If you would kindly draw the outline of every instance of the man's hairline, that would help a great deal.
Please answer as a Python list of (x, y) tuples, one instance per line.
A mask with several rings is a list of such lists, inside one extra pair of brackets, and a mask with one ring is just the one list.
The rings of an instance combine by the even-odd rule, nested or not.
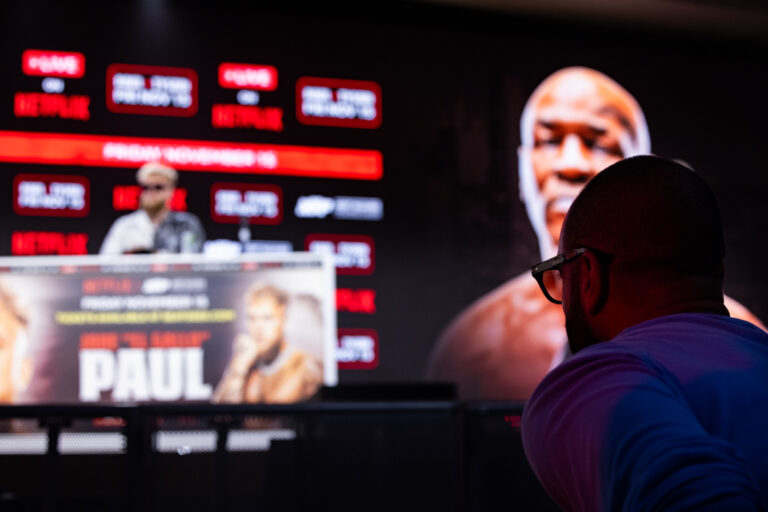
[(645, 117), (641, 107), (633, 95), (617, 82), (606, 75), (594, 69), (582, 67), (566, 67), (552, 73), (539, 84), (527, 100), (520, 119), (520, 135), (521, 143), (518, 147), (518, 173), (520, 197), (525, 206), (529, 221), (537, 237), (540, 253), (543, 259), (551, 257), (552, 248), (557, 252), (557, 247), (553, 247), (544, 211), (538, 212), (537, 209), (542, 209), (541, 192), (536, 181), (535, 174), (530, 157), (530, 150), (534, 148), (535, 111), (534, 106), (539, 100), (542, 95), (541, 91), (544, 85), (555, 78), (558, 74), (580, 70), (595, 73), (609, 86), (625, 95), (629, 98), (632, 112), (632, 119), (635, 124), (635, 136), (631, 138), (634, 147), (623, 158), (651, 153), (650, 135)]

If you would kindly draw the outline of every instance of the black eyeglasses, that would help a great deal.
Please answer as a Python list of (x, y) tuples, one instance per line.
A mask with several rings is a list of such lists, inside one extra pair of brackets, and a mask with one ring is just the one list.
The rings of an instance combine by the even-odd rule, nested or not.
[(556, 304), (562, 304), (563, 288), (563, 282), (560, 270), (562, 265), (577, 258), (586, 252), (587, 248), (577, 248), (544, 261), (531, 267), (531, 274), (536, 280), (547, 299)]
[(140, 186), (143, 192), (144, 191), (160, 191), (165, 190), (169, 187), (168, 186), (160, 184), (141, 184)]

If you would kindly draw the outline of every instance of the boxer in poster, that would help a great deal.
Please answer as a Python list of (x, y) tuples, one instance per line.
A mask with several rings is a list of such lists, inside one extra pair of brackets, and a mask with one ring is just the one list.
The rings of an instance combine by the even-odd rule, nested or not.
[[(561, 228), (567, 210), (586, 182), (606, 167), (624, 158), (651, 153), (650, 139), (643, 112), (633, 96), (617, 83), (602, 73), (584, 67), (572, 67), (557, 71), (542, 82), (528, 100), (521, 118), (521, 144), (518, 150), (520, 192), (533, 228), (538, 238), (542, 260), (555, 256)], [(568, 355), (563, 313), (560, 306), (550, 303), (539, 291), (536, 281), (526, 272), (482, 297), (468, 307), (442, 332), (430, 358), (427, 372), (430, 379), (456, 382), (461, 398), (526, 400), (547, 372)], [(727, 296), (725, 302), (732, 316), (763, 326), (747, 309)]]
[(233, 354), (225, 372), (214, 393), (213, 402), (244, 402), (289, 403), (304, 400), (313, 396), (322, 383), (322, 372), (320, 363), (307, 353), (286, 340), (285, 333), (286, 314), (289, 298), (284, 291), (264, 283), (256, 282), (247, 290), (245, 299), (247, 332), (238, 334), (233, 343)]
[(4, 282), (0, 282), (0, 403), (8, 404), (17, 402), (20, 394), (26, 390), (32, 376), (32, 362), (28, 354), (28, 316), (19, 303), (18, 299), (9, 285)]

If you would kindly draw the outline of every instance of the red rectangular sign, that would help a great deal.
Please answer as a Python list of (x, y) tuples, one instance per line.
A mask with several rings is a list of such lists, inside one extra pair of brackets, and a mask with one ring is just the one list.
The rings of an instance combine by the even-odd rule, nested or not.
[(107, 108), (112, 112), (121, 113), (190, 117), (196, 114), (198, 106), (198, 82), (197, 73), (192, 69), (184, 68), (119, 64), (112, 64), (107, 68), (106, 99)]
[(336, 293), (336, 303), (337, 311), (342, 312), (373, 314), (376, 312), (375, 298), (376, 294), (375, 290), (371, 289), (359, 289), (337, 288)]
[(241, 218), (247, 218), (250, 224), (276, 225), (282, 222), (283, 210), (282, 190), (279, 186), (241, 183), (214, 183), (211, 189), (211, 216), (214, 221), (224, 223), (239, 223)]
[(24, 163), (136, 168), (149, 161), (162, 161), (180, 170), (294, 176), (367, 180), (380, 180), (383, 172), (382, 154), (375, 150), (367, 150), (209, 141), (92, 135), (10, 131), (0, 131), (0, 161)]
[(90, 119), (90, 97), (83, 95), (70, 95), (32, 92), (17, 92), (14, 97), (14, 116), (19, 117), (48, 117), (52, 118), (73, 119), (81, 121), (86, 121)]
[(83, 217), (88, 214), (90, 205), (90, 189), (89, 180), (82, 176), (73, 176), (38, 174), (20, 174), (15, 176), (13, 186), (13, 207), (16, 214), (23, 215), (67, 217)]
[(212, 108), (212, 126), (215, 128), (248, 128), (260, 130), (279, 131), (283, 131), (283, 109), (278, 107), (263, 107), (246, 105), (224, 104), (214, 104)]
[(30, 49), (23, 52), (22, 57), (22, 71), (26, 74), (32, 76), (51, 76), (67, 78), (79, 78), (83, 76), (85, 72), (85, 58), (83, 54), (78, 52), (68, 52), (37, 50)]
[(313, 125), (374, 129), (382, 124), (382, 111), (381, 88), (376, 82), (309, 77), (302, 77), (297, 81), (296, 90), (296, 114), (299, 121), (304, 124)]
[[(140, 205), (140, 200), (141, 188), (137, 185), (118, 185), (113, 188), (113, 209), (117, 211), (134, 210), (138, 209)], [(188, 192), (185, 188), (175, 188), (171, 201), (171, 209), (175, 211), (187, 211), (187, 207), (186, 200)]]
[(278, 84), (278, 76), (277, 69), (273, 66), (249, 64), (229, 63), (223, 63), (219, 65), (218, 74), (219, 85), (224, 88), (245, 89), (251, 89), (268, 91), (272, 91), (276, 89)]
[(366, 235), (330, 234), (309, 234), (305, 240), (305, 250), (312, 252), (327, 253), (334, 255), (335, 266), (339, 275), (369, 275), (373, 273), (375, 268), (375, 250), (373, 238)]
[(376, 368), (379, 363), (379, 341), (377, 332), (372, 329), (338, 329), (338, 343), (336, 353), (338, 369), (361, 369), (368, 370)]
[(54, 255), (80, 255), (87, 254), (87, 247), (88, 235), (85, 233), (69, 233), (29, 231), (27, 232), (13, 231), (11, 241), (11, 254), (15, 256)]

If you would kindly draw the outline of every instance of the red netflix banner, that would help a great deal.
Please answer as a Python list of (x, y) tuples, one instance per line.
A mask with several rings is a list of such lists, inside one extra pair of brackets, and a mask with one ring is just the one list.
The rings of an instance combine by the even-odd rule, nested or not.
[(214, 221), (222, 223), (239, 223), (241, 218), (247, 218), (250, 224), (276, 225), (282, 222), (283, 210), (282, 190), (279, 186), (238, 183), (214, 183), (211, 189), (211, 216)]
[(214, 104), (212, 108), (212, 126), (215, 128), (247, 128), (260, 130), (279, 131), (283, 131), (283, 109), (278, 107), (263, 107), (246, 105), (224, 104)]
[(382, 124), (381, 88), (376, 82), (307, 77), (302, 77), (297, 81), (296, 90), (296, 112), (298, 120), (303, 124), (329, 126), (374, 129)]
[(90, 120), (90, 97), (83, 95), (69, 95), (50, 93), (26, 92), (17, 92), (14, 96), (14, 113), (15, 117), (51, 118), (72, 119), (82, 121)]
[(72, 233), (50, 232), (28, 231), (24, 232), (20, 231), (13, 231), (11, 241), (11, 254), (15, 256), (58, 255), (82, 255), (87, 254), (87, 247), (88, 235), (85, 233)]
[(162, 161), (180, 170), (300, 176), (308, 177), (377, 180), (382, 179), (383, 165), (381, 151), (367, 150), (206, 141), (53, 133), (0, 131), (0, 161), (43, 164), (80, 165), (106, 167), (137, 167), (149, 161)]
[(343, 370), (354, 369), (359, 369), (368, 370), (376, 368), (379, 363), (379, 341), (377, 331), (370, 329), (338, 329), (338, 344), (336, 353), (338, 368)]
[(278, 78), (277, 69), (272, 66), (248, 64), (227, 63), (223, 63), (219, 65), (218, 74), (219, 86), (226, 88), (263, 90), (266, 91), (272, 91), (276, 89), (278, 84)]
[(79, 78), (83, 76), (85, 72), (85, 58), (83, 54), (78, 52), (66, 52), (39, 50), (34, 50), (30, 49), (23, 52), (22, 57), (22, 70), (25, 74), (33, 76), (50, 76), (66, 78)]
[(198, 106), (198, 83), (197, 74), (193, 69), (183, 68), (133, 65), (125, 64), (112, 64), (107, 69), (107, 84), (106, 99), (107, 107), (110, 111), (119, 113), (176, 116), (190, 117), (196, 114)]
[(373, 273), (375, 268), (375, 254), (374, 241), (370, 236), (364, 235), (318, 234), (309, 234), (305, 240), (305, 249), (310, 252), (333, 254), (338, 275), (369, 275)]
[(13, 204), (14, 212), (20, 215), (70, 217), (83, 217), (88, 214), (90, 206), (90, 184), (87, 178), (80, 176), (48, 175), (43, 174), (20, 174), (14, 177), (13, 190)]
[[(140, 201), (141, 187), (134, 185), (118, 185), (113, 188), (113, 209), (117, 211), (136, 210), (140, 207)], [(171, 201), (171, 209), (177, 211), (187, 211), (187, 205), (186, 200), (188, 192), (185, 188), (175, 188)]]

